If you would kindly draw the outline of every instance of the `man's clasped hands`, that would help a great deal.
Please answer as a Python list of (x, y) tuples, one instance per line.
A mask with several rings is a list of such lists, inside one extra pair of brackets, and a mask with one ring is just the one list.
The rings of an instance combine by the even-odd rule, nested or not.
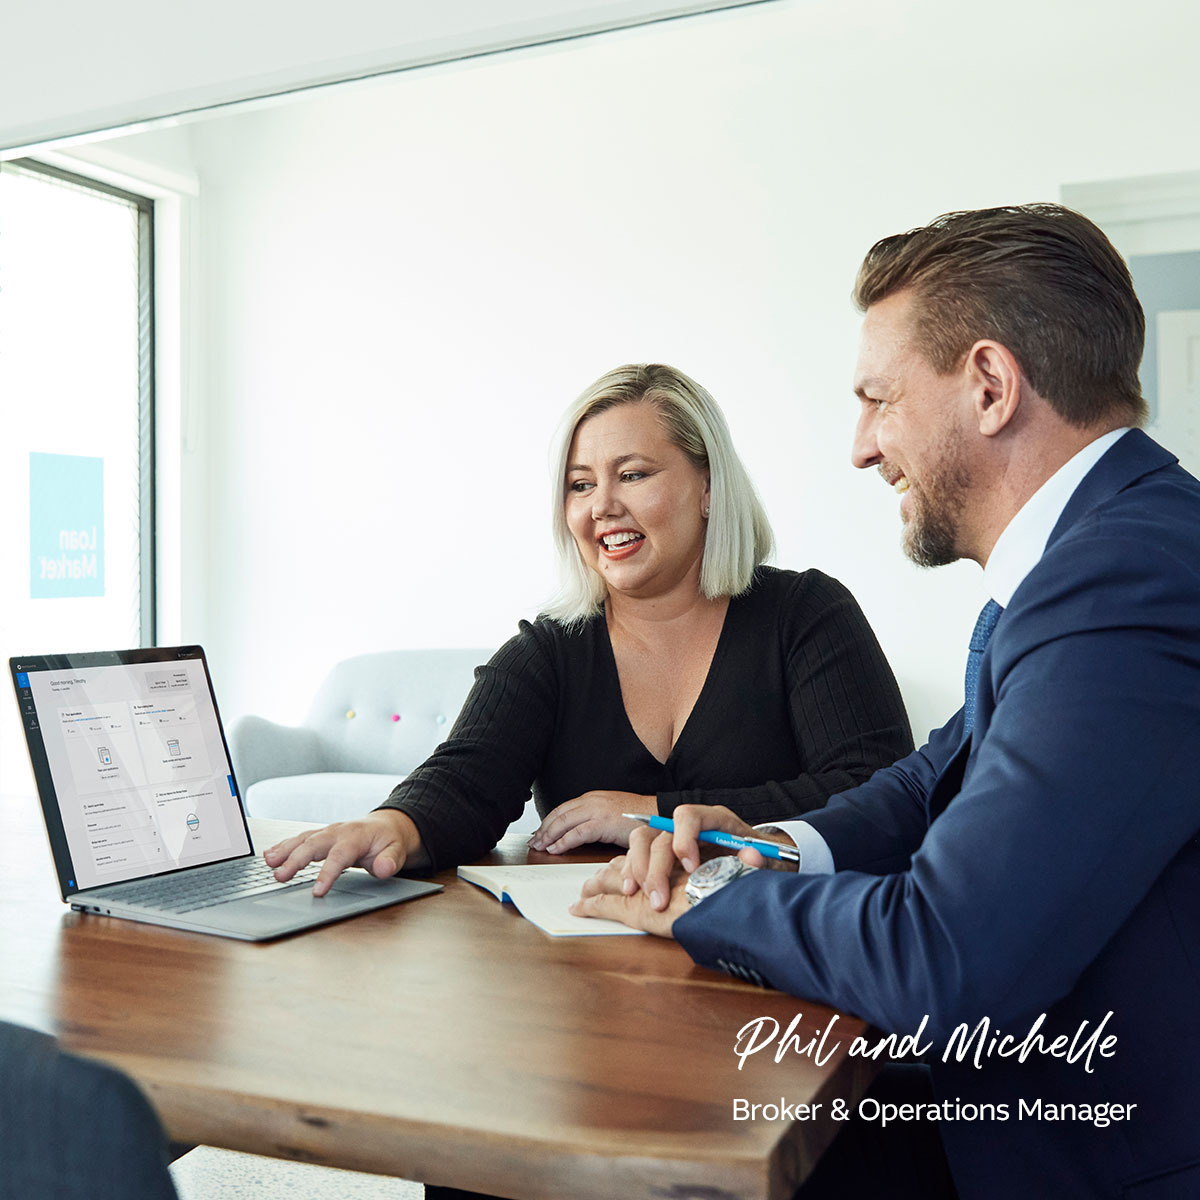
[[(717, 830), (745, 838), (767, 839), (789, 846), (793, 844), (786, 834), (752, 827), (727, 808), (714, 806), (682, 805), (673, 810), (674, 832), (661, 832), (642, 826), (631, 832), (628, 852), (601, 867), (584, 885), (580, 899), (571, 906), (572, 915), (613, 920), (661, 937), (672, 938), (674, 922), (691, 907), (685, 891), (687, 878), (707, 854), (718, 850), (706, 844), (703, 851), (697, 835), (704, 830)], [(738, 857), (749, 866), (795, 871), (795, 863), (765, 858), (754, 849), (739, 850)]]

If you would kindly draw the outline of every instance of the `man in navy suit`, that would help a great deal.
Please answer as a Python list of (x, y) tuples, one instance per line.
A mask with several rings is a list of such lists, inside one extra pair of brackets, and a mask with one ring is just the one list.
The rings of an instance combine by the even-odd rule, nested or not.
[[(643, 834), (587, 888), (577, 910), (676, 937), (696, 960), (859, 1015), (886, 1032), (924, 1033), (933, 1092), (903, 1135), (939, 1134), (958, 1194), (966, 1199), (1108, 1197), (1178, 1200), (1200, 1196), (1200, 782), (1200, 484), (1138, 428), (1146, 414), (1137, 379), (1145, 322), (1126, 267), (1103, 234), (1082, 216), (1051, 204), (955, 213), (875, 245), (860, 270), (855, 297), (865, 314), (855, 388), (861, 408), (852, 454), (856, 467), (875, 467), (898, 494), (906, 553), (923, 566), (969, 558), (981, 564), (990, 599), (968, 653), (966, 705), (919, 750), (801, 820), (779, 825), (802, 849), (801, 875), (707, 863), (697, 869), (700, 828), (751, 832), (723, 809), (676, 810), (676, 834)], [(863, 1194), (836, 1173), (873, 1164), (861, 1141), (851, 1163), (834, 1151), (818, 1171), (811, 1194)], [(870, 1195), (923, 1194), (890, 1159), (886, 1184)]]

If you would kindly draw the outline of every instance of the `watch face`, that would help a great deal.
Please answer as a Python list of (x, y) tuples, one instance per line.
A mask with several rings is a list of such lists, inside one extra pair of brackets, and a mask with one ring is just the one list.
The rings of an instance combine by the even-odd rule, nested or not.
[(702, 863), (692, 875), (692, 879), (706, 887), (715, 887), (720, 886), (737, 877), (744, 871), (744, 864), (734, 855), (721, 855)]

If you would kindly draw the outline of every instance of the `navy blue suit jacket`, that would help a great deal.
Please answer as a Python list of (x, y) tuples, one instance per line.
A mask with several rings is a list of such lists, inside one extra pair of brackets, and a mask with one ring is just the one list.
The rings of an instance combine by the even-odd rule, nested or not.
[[(885, 1031), (915, 1032), (924, 1016), (935, 1048), (933, 1075), (938, 1100), (1006, 1104), (1010, 1119), (942, 1121), (941, 1134), (963, 1198), (1126, 1196), (1157, 1200), (1200, 1197), (1200, 484), (1150, 438), (1135, 430), (1122, 437), (1084, 478), (1056, 526), (1041, 560), (1012, 596), (983, 658), (975, 731), (964, 743), (961, 711), (919, 750), (806, 818), (829, 842), (838, 873), (805, 877), (763, 870), (732, 883), (675, 922), (675, 935), (698, 962), (757, 973), (778, 988), (859, 1015)], [(943, 1063), (941, 1050), (957, 1024), (988, 1018), (993, 1028), (1023, 1036), (1042, 1012), (1048, 1034), (1094, 1028), (1111, 1011), (1106, 1031), (1119, 1037), (1112, 1058), (1093, 1057), (1094, 1072), (1046, 1055)], [(1138, 1104), (1129, 1121), (1107, 1127), (1018, 1115), (1020, 1101)]]
[(0, 1021), (0, 1196), (7, 1200), (178, 1200), (168, 1166), (168, 1143), (153, 1107), (128, 1077), (111, 1066), (62, 1052), (50, 1036)]

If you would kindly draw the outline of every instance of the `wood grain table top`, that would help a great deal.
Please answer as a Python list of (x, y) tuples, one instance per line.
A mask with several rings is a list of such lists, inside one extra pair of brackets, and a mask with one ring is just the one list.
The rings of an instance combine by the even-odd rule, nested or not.
[[(443, 872), (441, 893), (269, 943), (253, 944), (72, 912), (61, 902), (34, 797), (0, 797), (0, 1017), (54, 1033), (67, 1049), (113, 1062), (133, 1076), (153, 1100), (172, 1138), (532, 1199), (644, 1197), (717, 1199), (788, 1197), (837, 1130), (827, 1111), (834, 1096), (853, 1104), (869, 1083), (875, 1064), (845, 1053), (864, 1023), (841, 1015), (835, 1024), (840, 1048), (823, 1067), (798, 1054), (757, 1053), (740, 1068), (734, 1042), (745, 1023), (766, 1016), (785, 1029), (799, 1013), (802, 1041), (828, 1026), (834, 1011), (699, 968), (676, 943), (649, 937), (551, 938), (485, 892)], [(733, 1120), (735, 1098), (754, 1104), (822, 1103), (818, 1119)], [(506, 840), (487, 862), (557, 861)], [(251, 822), (259, 849), (298, 827), (276, 822)]]

